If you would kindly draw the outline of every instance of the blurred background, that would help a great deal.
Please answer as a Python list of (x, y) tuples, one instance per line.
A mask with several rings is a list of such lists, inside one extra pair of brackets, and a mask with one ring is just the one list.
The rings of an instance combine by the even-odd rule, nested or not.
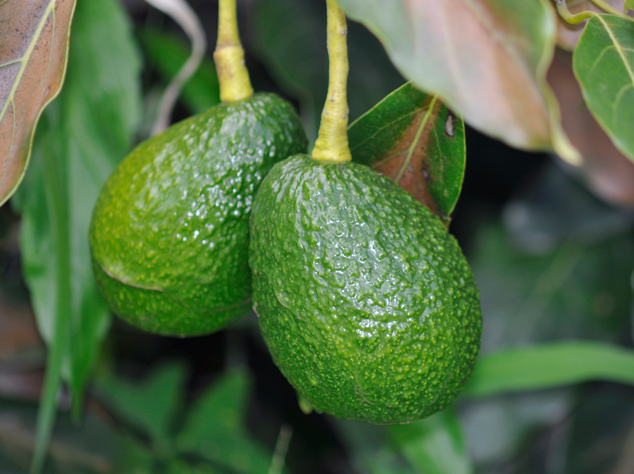
[[(114, 319), (99, 358), (95, 380), (89, 385), (84, 414), (80, 422), (71, 421), (68, 392), (59, 396), (60, 414), (45, 472), (50, 473), (256, 473), (338, 474), (438, 472), (424, 470), (407, 447), (394, 441), (383, 427), (340, 421), (329, 416), (301, 413), (293, 390), (271, 361), (253, 314), (225, 331), (206, 337), (179, 339), (152, 336)], [(634, 268), (634, 165), (619, 154), (586, 110), (572, 75), (570, 53), (559, 49), (548, 77), (561, 102), (566, 130), (587, 159), (583, 168), (571, 169), (555, 157), (514, 150), (467, 127), (467, 166), (463, 190), (450, 229), (460, 242), (472, 266), (480, 290), (484, 320), (482, 353), (540, 342), (585, 339), (632, 346), (632, 276)], [(559, 389), (476, 399), (459, 398), (453, 407), (464, 433), (466, 451), (477, 474), (634, 474), (634, 387), (598, 382)], [(26, 473), (33, 448), (35, 417), (43, 379), (46, 351), (36, 326), (29, 291), (24, 281), (20, 234), (22, 219), (11, 203), (0, 208), (0, 473)], [(327, 87), (327, 54), (325, 46), (325, 2), (314, 0), (239, 0), (239, 19), (247, 64), (255, 91), (276, 91), (298, 107), (310, 139), (314, 140)], [(188, 42), (179, 27), (169, 18), (140, 0), (125, 0), (119, 5), (127, 16), (141, 60), (142, 114), (135, 136), (136, 143), (149, 135), (161, 94), (188, 54)], [(360, 24), (349, 22), (350, 63), (349, 98), (352, 121), (406, 81), (391, 64), (378, 40)], [(218, 103), (218, 88), (210, 52), (200, 71), (187, 85), (172, 117), (175, 122)], [(218, 3), (207, 0), (190, 1), (204, 25), (211, 51), (215, 42)]]

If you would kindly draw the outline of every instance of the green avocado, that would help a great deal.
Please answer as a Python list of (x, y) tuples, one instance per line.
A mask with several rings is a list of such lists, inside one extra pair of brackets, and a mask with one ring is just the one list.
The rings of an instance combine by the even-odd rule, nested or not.
[(251, 274), (248, 265), (249, 219), (255, 194), (262, 180), (275, 163), (291, 155), (306, 151), (307, 141), (299, 118), (291, 105), (273, 94), (257, 94), (245, 100), (221, 104), (181, 122), (140, 144), (117, 168), (104, 187), (94, 208), (89, 235), (94, 270), (99, 289), (113, 311), (126, 321), (145, 330), (165, 335), (198, 335), (218, 331), (251, 309)]
[(381, 424), (406, 423), (428, 416), (444, 408), (454, 399), (471, 375), (479, 349), (482, 323), (478, 292), (469, 267), (457, 243), (436, 216), (388, 179), (357, 163), (328, 163), (316, 161), (305, 155), (297, 155), (277, 164), (266, 177), (257, 195), (251, 219), (250, 265), (253, 271), (254, 305), (265, 340), (276, 364), (299, 394), (301, 400), (315, 409), (338, 417)]

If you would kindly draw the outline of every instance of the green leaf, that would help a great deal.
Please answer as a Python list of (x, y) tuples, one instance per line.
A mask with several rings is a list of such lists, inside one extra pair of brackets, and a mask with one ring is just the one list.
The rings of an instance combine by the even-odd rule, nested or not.
[(33, 0), (25, 6), (25, 2), (7, 0), (0, 2), (0, 37), (2, 41), (0, 52), (0, 138), (0, 206), (10, 198), (22, 181), (29, 162), (35, 130), (43, 110), (59, 93), (63, 84), (67, 61), (69, 31), (75, 7), (75, 0)]
[[(306, 0), (259, 0), (254, 7), (250, 29), (253, 33), (252, 46), (283, 90), (300, 101), (301, 114), (308, 137), (313, 141), (316, 137), (322, 110), (326, 98), (328, 83), (328, 61), (326, 43), (326, 3), (322, 1)], [(380, 43), (361, 25), (351, 22), (348, 25), (348, 48), (350, 65), (348, 98), (351, 119), (358, 117), (392, 91), (405, 82), (389, 61)]]
[(58, 283), (57, 287), (46, 296), (53, 296), (50, 311), (54, 311), (56, 316), (53, 322), (51, 339), (48, 343), (52, 346), (48, 354), (44, 384), (38, 414), (34, 452), (30, 473), (37, 474), (43, 469), (56, 415), (55, 404), (61, 383), (62, 367), (70, 339), (71, 313), (71, 267), (70, 263), (71, 257), (69, 220), (66, 211), (69, 204), (65, 176), (58, 163), (53, 159), (53, 155), (44, 156), (41, 170), (47, 177), (43, 184), (43, 190), (38, 194), (49, 204), (51, 240), (57, 251), (56, 260), (49, 270), (51, 275)]
[(360, 472), (370, 472), (374, 474), (395, 473), (456, 474), (472, 473), (472, 469), (464, 443), (461, 427), (453, 411), (448, 409), (427, 419), (415, 423), (382, 427), (348, 421), (336, 420), (335, 424)]
[(622, 153), (634, 162), (634, 22), (612, 15), (602, 15), (590, 19), (574, 52), (573, 61), (574, 72), (581, 86), (584, 98), (591, 112)]
[(78, 3), (74, 22), (66, 85), (59, 98), (46, 111), (34, 147), (32, 165), (14, 202), (22, 216), (21, 241), (24, 275), (30, 290), (40, 332), (49, 346), (47, 379), (42, 401), (35, 466), (43, 460), (43, 451), (53, 425), (55, 405), (61, 374), (70, 382), (75, 413), (81, 408), (83, 391), (97, 358), (101, 339), (105, 336), (110, 320), (109, 310), (98, 294), (92, 274), (87, 235), (91, 212), (100, 189), (118, 161), (122, 159), (129, 147), (140, 112), (139, 74), (141, 66), (131, 37), (130, 26), (120, 4), (113, 0), (82, 1)]
[(442, 219), (447, 220), (454, 208), (460, 194), (464, 175), (466, 155), (463, 119), (455, 116), (436, 96), (431, 96), (420, 91), (409, 82), (395, 91), (350, 125), (348, 133), (353, 160), (370, 166), (388, 177), (405, 189)]
[[(46, 125), (34, 148), (34, 160), (39, 163), (29, 171), (16, 203), (23, 216), (21, 242), (25, 276), (30, 289), (41, 334), (49, 344), (53, 339), (53, 327), (60, 314), (54, 309), (57, 297), (69, 298), (71, 302), (71, 343), (65, 348), (67, 360), (66, 374), (69, 378), (76, 397), (81, 398), (81, 391), (91, 373), (99, 348), (99, 342), (104, 336), (110, 321), (108, 308), (98, 294), (92, 274), (87, 234), (93, 205), (104, 182), (127, 151), (140, 114), (139, 74), (140, 64), (131, 36), (129, 23), (118, 3), (112, 0), (80, 1), (77, 10), (71, 44), (71, 53), (65, 89), (46, 115)], [(48, 200), (44, 191), (52, 180), (59, 180), (60, 202)], [(62, 280), (56, 277), (54, 269), (66, 259), (73, 271)], [(60, 206), (59, 212), (69, 219), (64, 226), (58, 223), (48, 207)], [(53, 162), (57, 173), (45, 172), (39, 162)], [(67, 244), (73, 249), (70, 256), (60, 255), (60, 246)], [(64, 233), (67, 238), (59, 239), (55, 228)]]
[(561, 129), (558, 104), (544, 77), (553, 56), (556, 28), (555, 14), (549, 0), (510, 0), (506, 1), (486, 0), (458, 0), (439, 2), (435, 0), (340, 0), (341, 7), (351, 18), (362, 22), (381, 40), (393, 62), (405, 77), (430, 94), (437, 94), (450, 108), (463, 116), (466, 122), (478, 129), (513, 146), (531, 150), (553, 150), (570, 161), (578, 161), (579, 155), (570, 144)]
[(118, 474), (154, 474), (156, 471), (156, 461), (154, 456), (150, 449), (143, 445), (140, 441), (133, 437), (124, 435), (120, 441), (119, 452), (117, 458), (117, 464), (114, 472)]
[(114, 411), (118, 413), (129, 422), (146, 432), (156, 443), (160, 447), (166, 445), (177, 417), (183, 406), (183, 392), (186, 372), (181, 364), (173, 363), (161, 366), (153, 370), (142, 383), (131, 383), (112, 377), (108, 377), (100, 381), (100, 388)]
[(426, 474), (468, 474), (473, 472), (465, 446), (461, 427), (455, 414), (450, 408), (429, 418), (411, 424), (387, 426), (387, 430), (393, 442), (417, 471)]
[(575, 184), (554, 164), (544, 175), (533, 179), (533, 187), (511, 201), (504, 210), (505, 221), (512, 232), (507, 232), (498, 222), (480, 225), (470, 256), (470, 262), (480, 293), (484, 321), (482, 326), (495, 329), (483, 333), (482, 352), (556, 339), (591, 339), (609, 341), (620, 340), (629, 323), (633, 301), (630, 277), (634, 269), (634, 243), (629, 232), (632, 218), (599, 202), (580, 186)]
[(626, 13), (630, 10), (634, 10), (634, 0), (625, 0), (624, 8), (624, 12)]
[(634, 385), (634, 351), (609, 344), (590, 342), (565, 342), (499, 351), (482, 357), (478, 360), (473, 376), (466, 386), (464, 394), (473, 397), (489, 396), (509, 392), (550, 389), (590, 381), (600, 380)]
[(215, 384), (194, 403), (186, 417), (182, 430), (177, 438), (177, 446), (180, 451), (197, 454), (218, 464), (226, 466), (241, 472), (255, 474), (268, 474), (272, 455), (251, 439), (244, 427), (248, 398), (251, 391), (251, 382), (248, 373), (243, 370), (234, 370), (225, 373)]
[[(170, 81), (178, 72), (190, 55), (187, 45), (175, 36), (162, 31), (146, 28), (139, 33), (139, 38), (151, 65), (158, 71), (166, 82)], [(196, 72), (183, 87), (180, 98), (187, 108), (193, 113), (200, 113), (219, 103), (219, 84), (214, 64), (211, 60), (205, 59)]]

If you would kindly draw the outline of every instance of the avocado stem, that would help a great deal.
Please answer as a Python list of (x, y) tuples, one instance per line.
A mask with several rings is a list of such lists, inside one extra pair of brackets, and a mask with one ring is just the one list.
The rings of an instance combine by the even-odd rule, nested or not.
[(343, 162), (351, 161), (347, 131), (349, 112), (347, 100), (347, 80), (349, 68), (347, 46), (347, 27), (345, 15), (335, 0), (327, 0), (327, 39), (329, 59), (329, 85), (327, 99), (322, 113), (319, 133), (312, 154), (313, 158), (320, 161)]
[(244, 51), (240, 41), (237, 22), (237, 9), (236, 0), (219, 0), (219, 13), (217, 46), (213, 56), (216, 66), (220, 88), (220, 97), (223, 102), (231, 102), (243, 100), (254, 94), (244, 60)]

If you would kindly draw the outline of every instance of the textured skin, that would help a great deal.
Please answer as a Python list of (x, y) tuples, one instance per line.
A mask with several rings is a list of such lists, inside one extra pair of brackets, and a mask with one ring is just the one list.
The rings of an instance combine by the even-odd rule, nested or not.
[(264, 336), (275, 362), (296, 390), (316, 409), (343, 418), (383, 424), (409, 422), (431, 415), (452, 401), (470, 376), (479, 350), (481, 331), (481, 315), (478, 292), (468, 265), (456, 241), (428, 210), (386, 178), (357, 163), (320, 163), (305, 155), (297, 155), (277, 164), (264, 181), (257, 196), (251, 220), (250, 264), (253, 270), (254, 304)]
[(300, 120), (290, 104), (272, 94), (257, 94), (243, 101), (221, 104), (175, 125), (139, 145), (117, 168), (104, 187), (94, 210), (90, 232), (93, 265), (100, 290), (114, 312), (132, 324), (148, 331), (168, 335), (199, 335), (219, 330), (250, 310), (251, 304), (251, 278), (248, 266), (249, 220), (254, 196), (263, 178), (274, 164), (292, 154), (305, 152), (307, 143)]

